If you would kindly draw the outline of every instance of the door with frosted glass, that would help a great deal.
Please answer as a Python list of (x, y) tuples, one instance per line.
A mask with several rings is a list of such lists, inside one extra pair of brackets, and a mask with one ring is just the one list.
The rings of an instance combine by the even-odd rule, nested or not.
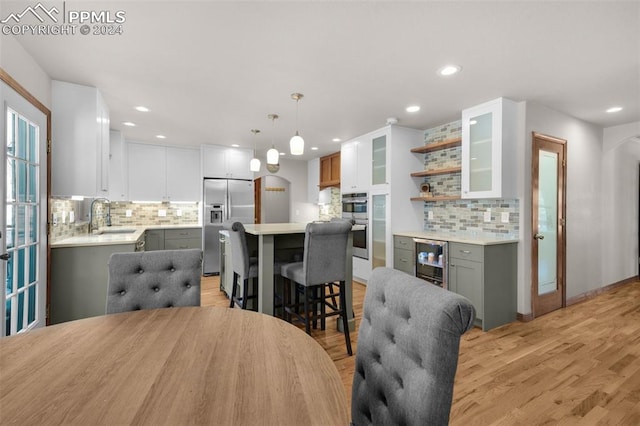
[(566, 302), (565, 279), (565, 196), (566, 141), (539, 134), (533, 133), (532, 196), (532, 295), (533, 315), (536, 317), (563, 307)]
[(2, 182), (0, 195), (2, 202), (0, 217), (0, 252), (4, 302), (0, 311), (2, 315), (2, 337), (45, 325), (46, 317), (46, 268), (47, 238), (46, 231), (47, 193), (46, 189), (47, 163), (46, 144), (47, 116), (2, 81), (1, 89), (2, 118), (0, 122), (3, 146), (0, 161), (2, 165)]

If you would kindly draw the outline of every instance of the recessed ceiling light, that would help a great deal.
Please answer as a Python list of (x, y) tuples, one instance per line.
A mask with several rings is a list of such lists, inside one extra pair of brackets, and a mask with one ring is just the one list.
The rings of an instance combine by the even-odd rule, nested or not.
[(332, 141), (335, 142), (341, 142), (341, 139), (339, 138), (333, 138)]
[(149, 109), (146, 107), (142, 106), (139, 106), (135, 107), (136, 110), (142, 112), (149, 112)]
[(438, 74), (442, 76), (450, 76), (455, 74), (461, 71), (461, 67), (457, 65), (446, 65), (438, 70)]
[(166, 139), (166, 136), (162, 135), (156, 135), (156, 138), (161, 139)]
[(406, 111), (411, 113), (420, 111), (420, 106), (414, 105), (406, 108)]
[(127, 121), (122, 123), (123, 125), (131, 127), (135, 127), (136, 125), (136, 124), (132, 122)]
[(606, 110), (607, 113), (613, 113), (621, 111), (624, 108), (617, 106), (616, 107), (612, 107)]
[(311, 150), (318, 150), (318, 147), (311, 147)]
[(235, 148), (239, 147), (239, 144), (232, 144), (231, 146)]

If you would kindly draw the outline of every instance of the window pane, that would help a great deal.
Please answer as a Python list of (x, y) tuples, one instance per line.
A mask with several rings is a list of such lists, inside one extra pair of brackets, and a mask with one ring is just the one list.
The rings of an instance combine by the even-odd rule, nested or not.
[(38, 246), (34, 244), (29, 247), (29, 282), (30, 284), (35, 282), (37, 278), (37, 262), (38, 258), (37, 257), (38, 253), (37, 248)]
[(17, 331), (23, 330), (24, 326), (23, 322), (24, 314), (25, 294), (26, 293), (22, 292), (18, 294), (18, 306), (17, 327)]
[(7, 155), (15, 155), (15, 138), (16, 120), (17, 118), (14, 112), (8, 111), (7, 128)]
[(38, 128), (31, 124), (29, 124), (29, 128), (28, 143), (29, 147), (28, 154), (28, 160), (33, 163), (38, 163)]
[(7, 161), (7, 165), (6, 176), (7, 180), (6, 187), (6, 196), (7, 202), (11, 202), (16, 200), (16, 196), (15, 175), (16, 172), (15, 167), (15, 160), (8, 158)]
[(17, 171), (16, 181), (17, 185), (17, 200), (20, 202), (27, 202), (27, 170), (26, 163), (22, 161), (16, 161)]
[(34, 323), (36, 316), (36, 299), (37, 295), (36, 291), (37, 289), (37, 285), (31, 285), (28, 291), (28, 298), (29, 302), (28, 311), (28, 324)]
[(6, 308), (6, 312), (5, 319), (6, 317), (5, 324), (5, 336), (9, 336), (11, 331), (11, 301), (7, 300), (5, 304)]
[(25, 249), (20, 249), (13, 253), (18, 255), (16, 261), (17, 265), (17, 289), (20, 289), (24, 287), (25, 283)]
[(28, 201), (33, 202), (37, 202), (38, 198), (37, 190), (38, 178), (38, 167), (29, 163), (28, 168)]
[(28, 132), (27, 128), (28, 126), (27, 122), (23, 119), (19, 117), (18, 120), (18, 137), (16, 143), (17, 143), (16, 150), (16, 157), (23, 159), (27, 159), (27, 143), (28, 137), (27, 132)]
[(17, 246), (25, 245), (25, 237), (26, 215), (26, 206), (19, 206), (15, 206), (16, 211), (17, 215), (16, 218), (17, 220), (15, 229), (17, 234)]
[(14, 277), (13, 270), (14, 272), (14, 258), (15, 252), (12, 252), (10, 259), (6, 263), (6, 281), (5, 285), (6, 291), (6, 295), (10, 295), (14, 290), (14, 285), (13, 281)]
[(38, 206), (37, 205), (29, 207), (30, 213), (29, 224), (28, 243), (34, 243), (38, 241)]
[(11, 204), (7, 204), (6, 221), (6, 245), (7, 249), (11, 249), (11, 248), (15, 247), (15, 225), (16, 221), (15, 214), (15, 206)]

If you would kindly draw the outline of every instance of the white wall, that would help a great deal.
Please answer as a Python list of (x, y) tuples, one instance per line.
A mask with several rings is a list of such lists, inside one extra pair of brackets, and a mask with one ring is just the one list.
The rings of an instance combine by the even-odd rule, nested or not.
[(604, 285), (614, 283), (638, 275), (638, 258), (639, 254), (638, 241), (638, 198), (640, 194), (640, 189), (638, 179), (640, 160), (640, 122), (608, 128), (604, 130), (604, 150), (602, 160), (602, 181), (603, 185), (602, 202), (602, 212), (603, 216), (602, 229), (603, 242), (601, 259)]
[(531, 135), (532, 131), (567, 140), (566, 253), (566, 295), (568, 299), (609, 284), (603, 281), (603, 275), (601, 258), (603, 253), (602, 203), (603, 187), (602, 145), (603, 133), (602, 129), (565, 114), (529, 101), (526, 106), (525, 134), (524, 139), (525, 165), (523, 184), (520, 191), (523, 196), (521, 220), (520, 226), (521, 250), (518, 267), (522, 272), (518, 292), (518, 312), (526, 314), (531, 312), (531, 175), (532, 141)]
[(14, 36), (0, 35), (0, 67), (6, 71), (9, 75), (27, 90), (36, 98), (49, 109), (51, 108), (51, 79), (24, 49), (19, 43)]
[[(318, 215), (318, 206), (308, 202), (307, 193), (307, 179), (308, 175), (307, 168), (307, 161), (295, 160), (291, 160), (280, 158), (280, 168), (278, 172), (274, 174), (290, 181), (290, 218), (291, 222), (301, 222), (305, 223), (317, 219)], [(256, 178), (259, 177), (272, 174), (266, 170), (266, 162), (263, 158), (261, 162), (261, 167), (260, 172), (256, 173)]]

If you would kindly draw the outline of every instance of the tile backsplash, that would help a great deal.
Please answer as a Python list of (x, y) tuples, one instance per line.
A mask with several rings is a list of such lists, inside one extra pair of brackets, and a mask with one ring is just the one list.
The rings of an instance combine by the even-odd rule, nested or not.
[[(507, 237), (517, 237), (519, 232), (519, 201), (515, 199), (477, 199), (472, 200), (458, 200), (431, 202), (424, 202), (424, 220), (423, 229), (427, 231), (472, 234), (494, 234)], [(450, 173), (426, 177), (423, 181), (429, 183), (431, 192), (436, 196), (448, 196), (461, 195), (461, 172)], [(461, 163), (461, 146), (426, 153), (424, 165), (425, 170), (453, 167), (459, 167)], [(459, 137), (461, 137), (461, 119), (439, 126), (425, 130), (424, 137), (425, 145)], [(485, 213), (490, 210), (490, 222), (485, 221)], [(508, 222), (503, 222), (503, 213), (508, 214)], [(432, 219), (428, 219), (431, 212)]]
[(341, 193), (339, 188), (331, 187), (331, 199), (330, 204), (320, 205), (319, 208), (319, 220), (329, 220), (332, 218), (337, 218), (341, 217), (342, 213), (342, 206)]
[[(149, 226), (160, 225), (164, 226), (179, 225), (199, 225), (199, 203), (174, 204), (170, 203), (148, 203), (110, 202), (111, 226)], [(50, 202), (52, 218), (52, 240), (54, 241), (77, 235), (88, 233), (89, 212), (91, 200), (78, 201), (65, 198), (51, 198)], [(94, 225), (101, 227), (106, 225), (107, 204), (97, 201), (94, 206)], [(129, 211), (131, 216), (126, 216)], [(73, 211), (73, 222), (71, 216)], [(164, 216), (159, 215), (164, 212)]]

